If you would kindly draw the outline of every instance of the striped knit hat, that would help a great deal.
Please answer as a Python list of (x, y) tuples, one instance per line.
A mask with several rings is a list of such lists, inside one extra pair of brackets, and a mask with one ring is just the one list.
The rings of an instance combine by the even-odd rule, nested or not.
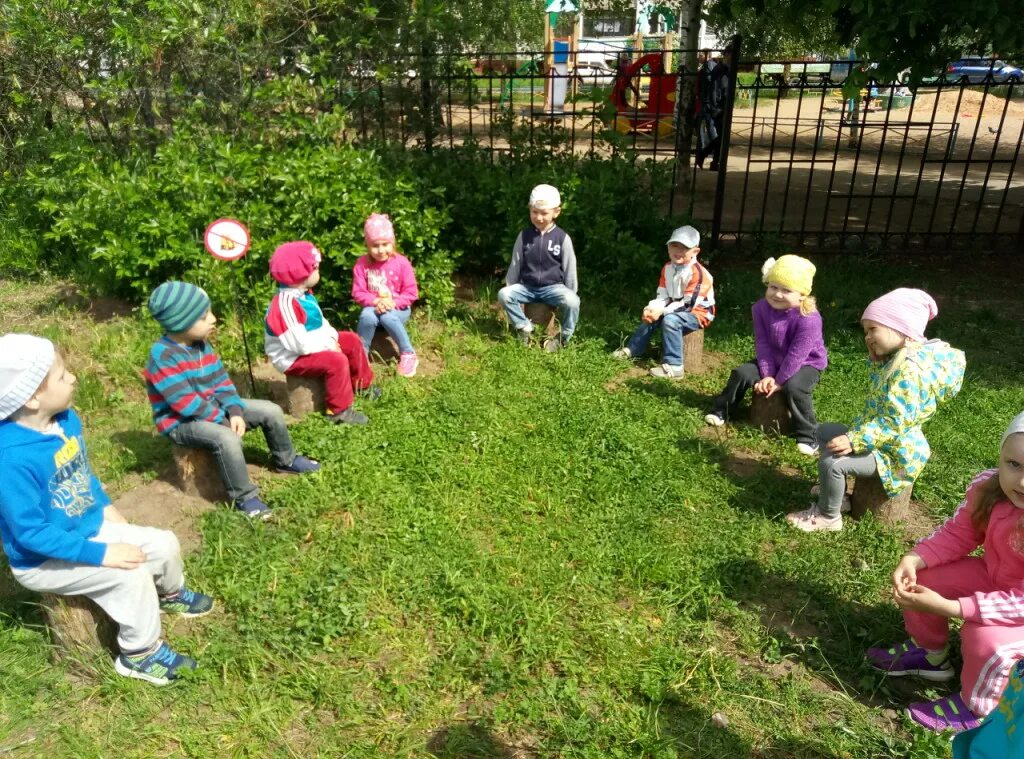
[(0, 420), (6, 419), (25, 405), (44, 381), (54, 361), (55, 351), (53, 343), (49, 339), (23, 334), (11, 333), (0, 336)]
[(193, 284), (175, 281), (168, 281), (157, 287), (150, 296), (148, 303), (150, 312), (163, 329), (169, 333), (186, 331), (210, 309), (210, 298), (204, 290)]

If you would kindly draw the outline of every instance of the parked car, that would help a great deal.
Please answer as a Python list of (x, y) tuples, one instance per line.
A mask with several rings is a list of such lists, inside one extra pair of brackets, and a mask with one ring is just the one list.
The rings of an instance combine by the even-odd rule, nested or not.
[(975, 57), (965, 57), (948, 65), (946, 69), (946, 78), (951, 79), (965, 79), (970, 83), (983, 83), (991, 76), (992, 81), (997, 83), (1018, 82), (1024, 81), (1024, 73), (1021, 68), (1007, 64), (1003, 61), (979, 56)]
[(616, 71), (606, 61), (593, 58), (585, 59), (581, 57), (576, 63), (574, 73), (581, 85), (586, 87), (593, 86), (606, 86), (611, 84), (615, 81)]

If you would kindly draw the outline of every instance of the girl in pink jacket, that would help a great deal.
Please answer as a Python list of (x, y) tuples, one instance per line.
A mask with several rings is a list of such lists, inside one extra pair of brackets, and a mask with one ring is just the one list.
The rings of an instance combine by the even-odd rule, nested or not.
[(418, 287), (412, 265), (406, 257), (396, 251), (394, 228), (388, 216), (374, 213), (364, 222), (364, 232), (367, 254), (356, 260), (351, 297), (362, 307), (356, 330), (368, 355), (371, 342), (378, 327), (382, 327), (399, 346), (400, 357), (397, 372), (400, 376), (411, 377), (415, 375), (418, 365), (418, 359), (405, 327), (411, 313), (411, 305), (418, 297)]
[[(956, 676), (948, 660), (949, 619), (964, 619), (960, 634), (963, 663), (960, 692), (934, 701), (911, 704), (907, 712), (913, 720), (935, 731), (970, 729), (995, 708), (1014, 664), (1024, 657), (1024, 412), (1016, 417), (1003, 435), (997, 469), (978, 474), (952, 517), (901, 559), (892, 576), (892, 595), (902, 609), (909, 640), (887, 649), (870, 648), (867, 657), (874, 668), (893, 676), (914, 675), (932, 681), (949, 681)], [(980, 545), (985, 551), (981, 557), (969, 555)]]

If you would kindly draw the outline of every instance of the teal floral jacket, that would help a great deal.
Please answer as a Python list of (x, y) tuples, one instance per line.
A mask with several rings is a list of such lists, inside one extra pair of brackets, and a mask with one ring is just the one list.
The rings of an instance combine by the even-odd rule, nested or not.
[[(909, 346), (901, 358), (898, 354), (884, 363), (870, 362), (870, 392), (864, 409), (854, 421), (848, 434), (854, 453), (872, 452), (875, 458), (880, 479), (890, 497), (897, 495), (916, 480), (930, 457), (930, 447), (923, 433), (922, 425), (933, 416), (939, 405), (956, 395), (962, 386), (966, 364), (964, 353), (939, 339)], [(891, 366), (893, 361), (900, 361), (898, 366)]]

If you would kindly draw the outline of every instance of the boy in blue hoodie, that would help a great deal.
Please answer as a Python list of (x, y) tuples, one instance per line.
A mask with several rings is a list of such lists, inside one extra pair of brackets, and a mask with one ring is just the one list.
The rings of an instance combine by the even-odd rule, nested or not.
[(85, 595), (103, 609), (119, 626), (118, 643), (121, 652), (114, 664), (117, 673), (163, 686), (197, 664), (193, 659), (173, 651), (161, 638), (161, 611), (195, 618), (213, 609), (213, 599), (185, 587), (179, 542), (173, 532), (128, 524), (114, 507), (90, 468), (79, 418), (71, 406), (76, 380), (50, 340), (24, 334), (7, 334), (0, 337), (0, 471), (4, 475), (0, 493), (0, 537), (15, 580), (30, 590), (61, 595)]

